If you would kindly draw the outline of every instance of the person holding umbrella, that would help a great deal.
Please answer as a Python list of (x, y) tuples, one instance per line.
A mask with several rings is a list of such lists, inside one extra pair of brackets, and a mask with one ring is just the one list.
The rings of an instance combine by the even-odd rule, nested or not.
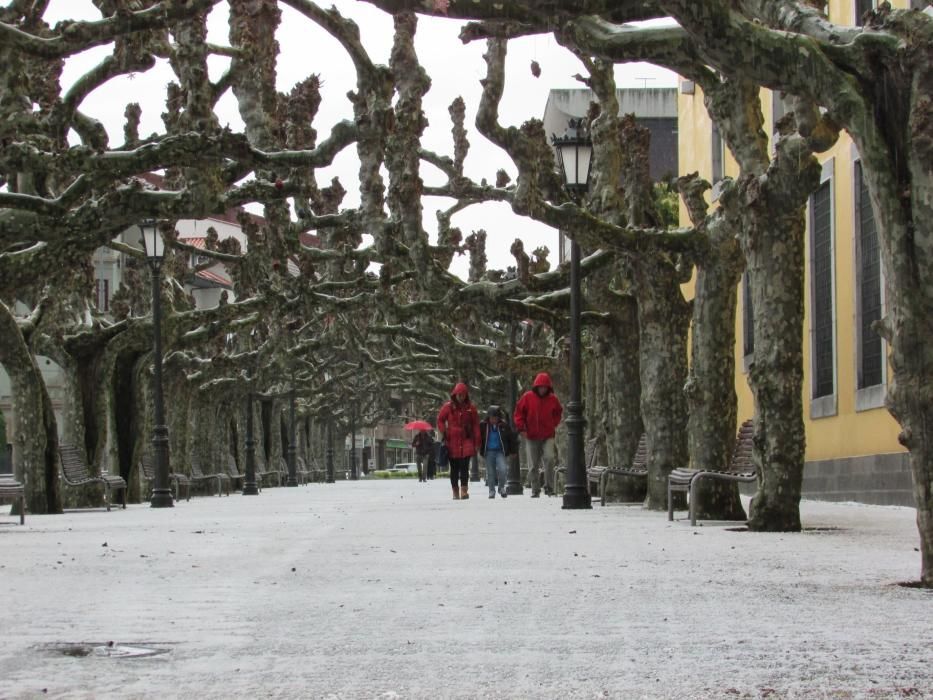
[(414, 450), (418, 470), (419, 482), (427, 482), (427, 472), (428, 460), (434, 449), (434, 441), (429, 432), (432, 428), (426, 421), (413, 421), (406, 425), (406, 429), (418, 430), (412, 441), (412, 447)]

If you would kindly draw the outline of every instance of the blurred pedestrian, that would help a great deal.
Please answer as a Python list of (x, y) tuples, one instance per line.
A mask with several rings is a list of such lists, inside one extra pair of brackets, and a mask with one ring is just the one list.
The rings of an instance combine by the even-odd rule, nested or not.
[(525, 392), (516, 406), (514, 414), (514, 425), (519, 434), (523, 435), (528, 463), (528, 472), (533, 498), (540, 496), (542, 471), (546, 495), (554, 495), (554, 437), (556, 429), (562, 417), (562, 405), (554, 393), (550, 377), (547, 373), (543, 372), (536, 376), (531, 390)]
[(414, 450), (418, 471), (419, 482), (427, 482), (427, 469), (429, 456), (433, 454), (434, 448), (434, 441), (429, 432), (425, 430), (420, 430), (415, 436), (412, 442), (412, 446)]
[(486, 467), (486, 481), (489, 492), (489, 498), (494, 500), (497, 489), (501, 498), (507, 498), (506, 487), (508, 468), (508, 457), (517, 453), (517, 441), (498, 404), (488, 407), (486, 419), (480, 423), (480, 454), (484, 459)]
[(447, 449), (450, 468), (450, 479), (454, 500), (468, 500), (469, 467), (472, 456), (476, 453), (476, 445), (480, 435), (480, 430), (477, 410), (470, 401), (468, 386), (461, 381), (452, 390), (450, 400), (443, 405), (438, 415), (437, 426), (440, 438)]

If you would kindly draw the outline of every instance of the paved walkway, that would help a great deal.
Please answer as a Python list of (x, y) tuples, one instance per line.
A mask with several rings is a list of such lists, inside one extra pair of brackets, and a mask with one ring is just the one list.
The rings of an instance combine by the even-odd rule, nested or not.
[[(133, 505), (126, 511), (70, 512), (62, 516), (29, 517), (24, 528), (0, 516), (0, 698), (68, 697), (327, 698), (882, 698), (933, 697), (933, 593), (894, 585), (920, 575), (913, 509), (804, 503), (804, 525), (814, 529), (798, 534), (752, 534), (718, 523), (694, 529), (685, 522), (667, 523), (666, 515), (627, 505), (562, 512), (559, 498), (487, 500), (481, 484), (467, 503), (450, 501), (447, 481), (390, 480), (264, 490), (260, 497), (197, 498), (168, 511)], [(168, 651), (158, 656), (120, 658), (133, 644)]]

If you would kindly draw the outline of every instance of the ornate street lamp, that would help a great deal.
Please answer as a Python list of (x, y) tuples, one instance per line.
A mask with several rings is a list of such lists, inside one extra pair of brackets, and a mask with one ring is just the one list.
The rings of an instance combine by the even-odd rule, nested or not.
[(150, 504), (152, 508), (174, 507), (169, 481), (168, 431), (165, 423), (162, 378), (161, 315), (161, 267), (164, 256), (164, 241), (156, 221), (147, 219), (139, 224), (146, 258), (151, 270), (152, 294), (153, 356), (154, 360), (153, 383), (154, 421), (152, 442), (155, 461), (155, 477)]
[(255, 446), (253, 431), (254, 408), (253, 403), (253, 388), (252, 371), (248, 376), (247, 410), (245, 432), (245, 443), (246, 459), (244, 479), (242, 495), (259, 495), (258, 483), (256, 477)]
[(334, 468), (334, 458), (333, 419), (330, 417), (326, 417), (326, 438), (325, 461), (325, 483), (335, 483)]
[[(508, 458), (508, 475), (506, 487), (506, 495), (523, 495), (523, 487), (521, 479), (520, 456), (516, 454)], [(516, 397), (517, 391), (515, 370), (510, 369), (508, 377), (508, 414), (506, 419), (514, 429), (513, 418), (515, 407), (517, 401)], [(518, 330), (518, 324), (513, 321), (510, 326), (510, 357), (515, 355), (516, 338)]]
[[(286, 481), (286, 487), (296, 487), (299, 485), (297, 480), (296, 469), (296, 419), (295, 414), (296, 392), (293, 384), (289, 393), (289, 413), (290, 427), (289, 444), (287, 452), (287, 461), (288, 475)], [(294, 376), (291, 381), (294, 383)]]
[[(584, 434), (585, 421), (582, 402), (581, 317), (580, 250), (576, 235), (571, 238), (570, 275), (570, 396), (567, 407), (568, 456), (567, 461), (567, 474), (562, 508), (567, 509), (587, 509), (592, 507), (586, 481), (584, 449)], [(560, 137), (552, 136), (552, 143), (555, 148), (567, 191), (578, 202), (587, 192), (592, 154), (592, 143), (581, 119), (571, 119), (564, 135)]]
[(351, 442), (349, 466), (350, 474), (349, 476), (350, 480), (358, 480), (356, 445), (356, 429), (357, 405), (355, 400), (351, 406), (350, 420)]

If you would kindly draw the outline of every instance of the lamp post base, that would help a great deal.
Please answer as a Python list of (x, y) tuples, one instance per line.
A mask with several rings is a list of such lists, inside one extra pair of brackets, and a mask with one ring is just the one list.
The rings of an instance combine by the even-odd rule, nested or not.
[(171, 491), (170, 489), (154, 489), (150, 501), (150, 507), (155, 508), (160, 508), (173, 507), (174, 503)]
[(589, 493), (584, 490), (580, 491), (567, 489), (564, 494), (562, 509), (592, 509), (591, 497)]
[(259, 495), (259, 491), (258, 487), (256, 483), (250, 483), (248, 482), (243, 484), (242, 495)]
[(291, 476), (289, 476), (286, 481), (285, 487), (295, 487), (299, 486), (299, 484), (296, 478)]

